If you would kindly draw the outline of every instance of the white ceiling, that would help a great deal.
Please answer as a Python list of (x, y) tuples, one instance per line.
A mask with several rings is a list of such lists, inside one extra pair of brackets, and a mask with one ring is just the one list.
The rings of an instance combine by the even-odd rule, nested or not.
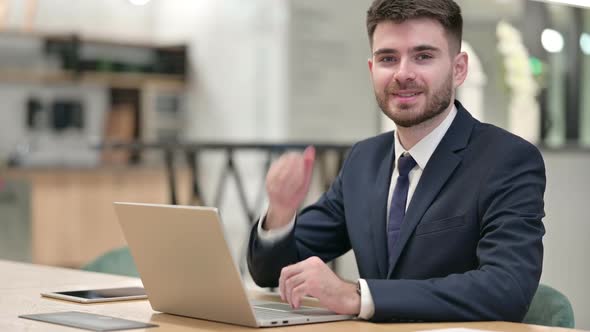
[(523, 13), (526, 0), (456, 0), (461, 7), (465, 21), (496, 21), (500, 19), (508, 19), (520, 17)]
[(590, 8), (590, 0), (534, 0), (536, 1), (549, 2), (563, 4), (587, 8)]

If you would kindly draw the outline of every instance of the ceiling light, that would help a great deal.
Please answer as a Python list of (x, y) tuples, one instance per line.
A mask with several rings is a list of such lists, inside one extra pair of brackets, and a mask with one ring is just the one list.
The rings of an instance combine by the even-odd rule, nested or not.
[(580, 37), (580, 46), (583, 53), (587, 55), (590, 55), (590, 34), (586, 33), (582, 33)]
[(545, 29), (542, 33), (541, 39), (543, 48), (548, 52), (553, 53), (558, 53), (562, 51), (564, 46), (564, 39), (561, 33), (555, 30), (551, 29)]

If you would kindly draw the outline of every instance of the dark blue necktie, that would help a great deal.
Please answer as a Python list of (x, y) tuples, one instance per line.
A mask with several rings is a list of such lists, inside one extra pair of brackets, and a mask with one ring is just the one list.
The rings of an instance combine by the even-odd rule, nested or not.
[(416, 165), (416, 163), (409, 153), (405, 153), (400, 156), (397, 166), (399, 174), (391, 200), (389, 219), (387, 227), (388, 249), (389, 265), (392, 266), (393, 249), (399, 237), (403, 220), (405, 215), (409, 185), (409, 173)]

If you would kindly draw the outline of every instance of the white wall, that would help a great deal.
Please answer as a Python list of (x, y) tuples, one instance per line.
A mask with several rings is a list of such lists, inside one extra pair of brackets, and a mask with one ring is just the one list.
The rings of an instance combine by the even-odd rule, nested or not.
[(195, 139), (215, 139), (227, 141), (238, 140), (274, 140), (283, 138), (285, 79), (285, 51), (283, 46), (285, 39), (286, 18), (285, 7), (283, 1), (263, 0), (250, 1), (230, 0), (223, 1), (207, 0), (194, 1), (174, 0), (157, 2), (159, 16), (155, 17), (156, 39), (161, 42), (185, 41), (190, 45), (193, 83), (189, 88), (189, 103), (191, 122), (187, 137)]
[(379, 130), (379, 113), (372, 90), (367, 62), (371, 53), (365, 25), (365, 13), (371, 1), (367, 0), (339, 2), (332, 0), (290, 0), (289, 45), (288, 103), (289, 107), (288, 118), (289, 137), (294, 140), (347, 143), (373, 135)]
[(541, 281), (563, 292), (570, 300), (574, 310), (577, 328), (584, 329), (590, 329), (590, 284), (587, 279), (590, 274), (590, 260), (587, 256), (590, 252), (590, 219), (588, 211), (588, 204), (590, 196), (590, 154), (581, 151), (575, 152), (545, 152), (543, 154), (546, 163), (547, 177), (547, 186), (545, 198), (546, 210), (545, 226), (546, 226), (544, 267)]
[[(88, 0), (84, 1), (68, 0), (37, 0), (38, 4), (33, 27), (34, 31), (62, 33), (78, 33), (85, 36), (125, 39), (136, 39), (142, 41), (151, 41), (153, 34), (152, 27), (153, 11), (153, 5), (141, 6), (134, 6), (125, 0)], [(18, 30), (24, 26), (26, 13), (26, 1), (20, 0), (7, 0), (8, 8), (6, 27)]]

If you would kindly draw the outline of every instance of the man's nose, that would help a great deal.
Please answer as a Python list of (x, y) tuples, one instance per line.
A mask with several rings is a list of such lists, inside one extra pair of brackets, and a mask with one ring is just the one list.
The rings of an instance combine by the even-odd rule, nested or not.
[(402, 59), (399, 64), (397, 71), (394, 76), (395, 80), (401, 83), (415, 80), (416, 76), (413, 66), (409, 60), (407, 59)]

